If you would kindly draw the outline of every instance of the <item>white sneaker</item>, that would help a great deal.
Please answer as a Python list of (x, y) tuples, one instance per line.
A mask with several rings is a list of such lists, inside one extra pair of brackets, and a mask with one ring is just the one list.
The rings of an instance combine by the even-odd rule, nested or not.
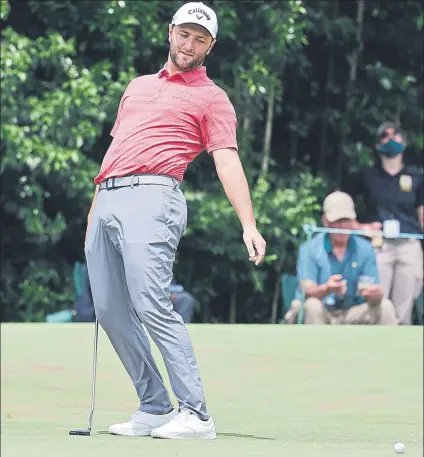
[(211, 417), (206, 421), (201, 420), (193, 413), (187, 410), (183, 410), (168, 423), (151, 431), (151, 436), (155, 438), (172, 439), (216, 439), (216, 432), (214, 423)]
[(162, 426), (170, 421), (178, 414), (176, 410), (172, 410), (170, 413), (163, 415), (154, 415), (138, 411), (132, 415), (129, 421), (123, 423), (111, 425), (109, 428), (109, 433), (116, 435), (133, 436), (150, 436), (152, 430)]

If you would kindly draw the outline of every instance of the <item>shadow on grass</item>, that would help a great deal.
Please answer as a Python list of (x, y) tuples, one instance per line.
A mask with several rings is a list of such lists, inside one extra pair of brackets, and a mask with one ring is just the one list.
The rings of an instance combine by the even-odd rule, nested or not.
[(264, 437), (252, 435), (236, 433), (217, 433), (218, 436), (232, 437), (239, 438), (243, 438), (261, 440), (270, 440), (275, 441), (275, 438)]

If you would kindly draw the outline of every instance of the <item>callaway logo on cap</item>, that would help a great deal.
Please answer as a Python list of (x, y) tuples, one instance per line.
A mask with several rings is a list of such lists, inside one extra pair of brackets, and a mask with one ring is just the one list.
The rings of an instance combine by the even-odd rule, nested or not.
[(175, 14), (172, 19), (172, 25), (194, 24), (199, 25), (208, 30), (214, 39), (216, 39), (218, 28), (218, 21), (215, 12), (209, 7), (200, 2), (191, 2), (183, 5)]

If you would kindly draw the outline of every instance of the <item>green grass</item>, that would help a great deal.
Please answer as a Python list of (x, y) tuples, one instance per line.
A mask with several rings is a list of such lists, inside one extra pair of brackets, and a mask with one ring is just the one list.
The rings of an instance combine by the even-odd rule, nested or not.
[[(113, 457), (117, 456), (252, 457), (386, 457), (395, 455), (392, 444), (401, 439), (407, 446), (407, 456), (423, 456), (423, 329), (418, 327), (268, 326), (193, 325), (189, 327), (199, 364), (209, 409), (217, 426), (218, 440), (209, 442), (154, 440), (148, 437), (116, 437), (105, 433), (109, 424), (125, 420), (138, 408), (138, 401), (133, 386), (103, 331), (100, 331), (96, 409), (93, 428), (96, 433), (93, 437), (67, 436), (71, 428), (86, 428), (90, 409), (93, 324), (3, 324), (1, 328), (1, 409), (2, 455), (6, 457)], [(162, 360), (158, 357), (160, 369), (164, 372)]]

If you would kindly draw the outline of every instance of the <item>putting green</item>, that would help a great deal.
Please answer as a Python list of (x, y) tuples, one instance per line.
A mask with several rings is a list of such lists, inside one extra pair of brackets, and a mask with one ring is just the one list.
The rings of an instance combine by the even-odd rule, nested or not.
[[(86, 428), (90, 409), (92, 353), (94, 324), (1, 324), (1, 411), (2, 455), (6, 457), (108, 457), (123, 456), (250, 457), (386, 457), (394, 455), (393, 444), (400, 440), (406, 444), (408, 457), (423, 456), (423, 327), (372, 327), (236, 325), (193, 325), (189, 327), (199, 364), (209, 409), (217, 426), (218, 440), (206, 442), (154, 440), (150, 438), (112, 436), (106, 433), (109, 424), (126, 420), (138, 407), (138, 400), (130, 380), (102, 330), (99, 341), (97, 396), (93, 427), (95, 435), (90, 437), (68, 436), (68, 430), (75, 428)], [(164, 372), (162, 360), (158, 356), (160, 370)]]

